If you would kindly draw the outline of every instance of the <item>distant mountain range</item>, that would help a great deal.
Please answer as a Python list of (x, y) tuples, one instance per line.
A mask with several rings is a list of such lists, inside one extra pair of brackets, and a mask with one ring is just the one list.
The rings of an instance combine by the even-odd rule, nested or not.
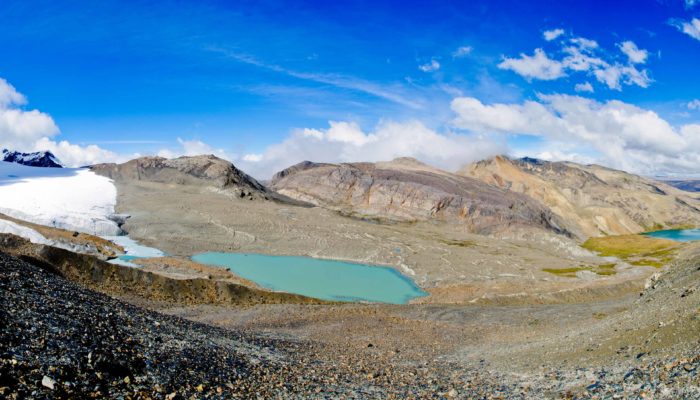
[(468, 165), (456, 173), (447, 172), (410, 158), (399, 158), (389, 162), (332, 164), (326, 163), (302, 162), (277, 173), (265, 186), (238, 169), (230, 162), (209, 155), (171, 159), (144, 157), (121, 164), (100, 164), (91, 167), (93, 171), (119, 182), (142, 181), (169, 184), (206, 186), (231, 194), (236, 198), (251, 200), (279, 200), (323, 207), (348, 216), (380, 222), (411, 222), (427, 221), (461, 225), (473, 233), (499, 235), (536, 230), (543, 230), (583, 240), (589, 237), (637, 233), (657, 229), (700, 224), (700, 202), (693, 195), (662, 182), (596, 165), (582, 165), (570, 162), (551, 162), (530, 158), (516, 159), (500, 156)]
[(45, 151), (29, 153), (25, 153), (3, 149), (0, 155), (0, 160), (2, 161), (15, 163), (35, 167), (63, 168), (63, 166), (59, 159), (53, 155), (50, 151)]
[(700, 192), (700, 180), (668, 180), (663, 182), (667, 184), (675, 187), (682, 190), (692, 192)]

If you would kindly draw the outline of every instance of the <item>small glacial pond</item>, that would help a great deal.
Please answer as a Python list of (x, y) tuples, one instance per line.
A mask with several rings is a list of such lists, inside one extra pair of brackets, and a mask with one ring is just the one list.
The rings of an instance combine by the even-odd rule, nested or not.
[(111, 263), (133, 267), (139, 267), (139, 265), (129, 262), (130, 261), (139, 258), (149, 258), (164, 257), (165, 253), (155, 248), (142, 245), (127, 236), (103, 236), (101, 237), (123, 247), (125, 251), (125, 254), (109, 261)]
[(288, 292), (331, 301), (361, 301), (400, 304), (404, 304), (414, 298), (427, 295), (408, 278), (391, 268), (296, 256), (274, 256), (257, 254), (223, 253), (212, 252), (192, 256), (193, 261), (205, 264), (226, 268), (246, 279), (250, 280), (263, 287), (274, 290)]
[(672, 230), (663, 230), (645, 233), (646, 235), (657, 238), (669, 239), (671, 240), (685, 242), (692, 241), (696, 241), (700, 240), (700, 229), (676, 229)]

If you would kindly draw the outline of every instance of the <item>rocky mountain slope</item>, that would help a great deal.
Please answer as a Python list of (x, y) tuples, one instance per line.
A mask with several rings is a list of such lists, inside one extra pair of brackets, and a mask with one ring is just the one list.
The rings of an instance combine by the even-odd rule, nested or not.
[(259, 199), (267, 199), (273, 196), (265, 187), (253, 178), (238, 169), (230, 162), (211, 155), (202, 155), (189, 157), (185, 156), (173, 159), (168, 159), (160, 157), (145, 157), (134, 159), (122, 164), (110, 163), (91, 166), (92, 171), (100, 175), (106, 176), (117, 181), (146, 181), (173, 184), (207, 186), (235, 192), (240, 198)]
[(29, 153), (25, 153), (3, 149), (0, 155), (0, 161), (10, 162), (29, 166), (38, 167), (61, 168), (63, 167), (62, 163), (50, 151), (46, 151)]
[(439, 221), (464, 225), (472, 232), (488, 234), (510, 231), (517, 228), (536, 228), (561, 233), (566, 233), (560, 220), (542, 205), (521, 194), (488, 185), (475, 179), (458, 176), (423, 164), (414, 159), (402, 158), (391, 162), (375, 163), (320, 164), (309, 162), (303, 162), (279, 172), (271, 180), (270, 187), (283, 195), (356, 217), (386, 221)]
[(585, 166), (570, 162), (550, 162), (528, 158), (512, 159), (502, 156), (493, 158), (468, 165), (457, 173), (462, 176), (478, 179), (492, 186), (524, 194), (542, 203), (563, 221), (562, 227), (572, 232), (581, 239), (593, 236), (637, 233), (654, 229), (692, 225), (700, 225), (700, 202), (684, 192), (665, 184), (624, 172), (594, 165)]

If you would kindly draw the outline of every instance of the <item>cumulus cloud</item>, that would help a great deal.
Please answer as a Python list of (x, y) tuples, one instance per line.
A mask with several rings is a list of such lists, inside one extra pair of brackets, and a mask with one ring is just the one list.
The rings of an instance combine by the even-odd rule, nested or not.
[(6, 148), (14, 150), (30, 152), (35, 151), (51, 151), (64, 163), (68, 166), (79, 166), (101, 162), (114, 161), (118, 159), (116, 154), (100, 148), (94, 145), (84, 146), (75, 145), (63, 140), (58, 142), (51, 139), (61, 132), (50, 115), (36, 110), (27, 110), (23, 108), (27, 103), (26, 97), (15, 89), (12, 85), (0, 77), (0, 148)]
[(157, 152), (158, 156), (166, 158), (173, 158), (181, 156), (193, 156), (207, 154), (211, 154), (221, 158), (228, 159), (231, 157), (221, 148), (215, 148), (204, 142), (197, 139), (185, 140), (178, 137), (177, 140), (178, 146), (174, 148), (168, 148), (162, 149)]
[(694, 99), (687, 104), (687, 108), (693, 110), (700, 110), (700, 100), (696, 99)]
[(555, 29), (551, 30), (547, 30), (543, 32), (543, 36), (546, 41), (552, 41), (556, 39), (564, 34), (564, 30), (562, 29)]
[(404, 156), (413, 157), (432, 165), (454, 171), (466, 163), (505, 152), (506, 147), (503, 141), (497, 138), (485, 138), (477, 134), (438, 133), (417, 121), (399, 122), (381, 122), (370, 132), (363, 131), (359, 125), (353, 122), (331, 121), (326, 129), (300, 129), (294, 131), (282, 142), (270, 146), (254, 158), (237, 160), (236, 164), (252, 175), (259, 178), (268, 178), (276, 172), (301, 161), (330, 162), (385, 161)]
[(565, 76), (563, 63), (549, 58), (543, 49), (537, 48), (532, 56), (521, 53), (519, 58), (511, 58), (505, 57), (498, 67), (502, 69), (511, 70), (515, 72), (529, 80), (533, 79), (546, 80), (554, 80)]
[(599, 154), (598, 161), (606, 165), (640, 173), (673, 172), (696, 172), (700, 165), (700, 124), (691, 124), (674, 127), (655, 112), (616, 100), (601, 102), (576, 96), (558, 95), (540, 95), (536, 101), (532, 100), (521, 103), (503, 104), (485, 104), (475, 98), (465, 97), (453, 99), (452, 108), (457, 115), (453, 122), (456, 127), (478, 133), (516, 134), (540, 137), (544, 142), (542, 148), (544, 153), (549, 148), (564, 144), (572, 145), (579, 149), (590, 148)]
[(440, 69), (440, 63), (434, 59), (431, 60), (431, 61), (425, 64), (423, 64), (418, 67), (421, 71), (426, 72), (432, 72), (436, 71)]
[[(602, 57), (598, 42), (582, 37), (574, 37), (561, 42), (559, 57), (551, 57), (541, 48), (535, 49), (532, 56), (522, 53), (517, 57), (505, 57), (498, 67), (502, 69), (514, 71), (529, 81), (533, 79), (546, 80), (555, 80), (566, 76), (570, 73), (577, 72), (592, 76), (599, 82), (614, 90), (621, 90), (623, 85), (634, 85), (646, 88), (653, 82), (646, 69), (639, 70), (636, 65), (645, 63), (648, 57), (648, 50), (640, 49), (633, 41), (625, 41), (617, 45), (626, 59), (625, 63)], [(557, 37), (564, 35), (563, 30)]]
[(682, 32), (697, 40), (700, 40), (700, 19), (694, 18), (690, 21), (672, 21), (671, 24), (677, 28)]
[(472, 46), (462, 46), (458, 48), (452, 53), (452, 58), (461, 58), (465, 57), (470, 54), (473, 50)]
[(586, 92), (593, 93), (594, 89), (590, 82), (583, 82), (585, 83), (580, 83), (575, 85), (575, 91), (580, 92)]

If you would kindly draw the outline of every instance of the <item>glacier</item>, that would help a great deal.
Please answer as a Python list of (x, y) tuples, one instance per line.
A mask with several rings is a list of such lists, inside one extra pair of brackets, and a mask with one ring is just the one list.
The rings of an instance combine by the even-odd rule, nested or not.
[(85, 168), (48, 168), (24, 166), (19, 164), (0, 161), (0, 212), (15, 218), (43, 225), (100, 236), (115, 236), (123, 234), (117, 223), (110, 219), (115, 209), (117, 192), (113, 182), (108, 178), (100, 176)]

